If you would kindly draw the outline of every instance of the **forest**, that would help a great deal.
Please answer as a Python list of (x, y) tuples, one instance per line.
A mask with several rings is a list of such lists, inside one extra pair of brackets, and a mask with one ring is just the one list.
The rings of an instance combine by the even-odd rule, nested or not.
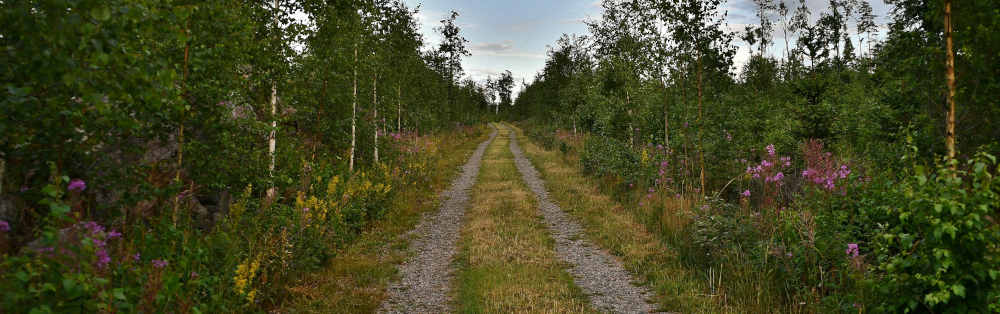
[[(421, 34), (420, 9), (400, 0), (0, 0), (0, 309), (0, 313), (634, 313), (1000, 313), (1000, 186), (996, 156), (1000, 153), (1000, 2), (989, 0), (885, 0), (891, 11), (882, 25), (867, 0), (831, 0), (822, 7), (809, 7), (805, 0), (752, 0), (755, 24), (733, 28), (722, 0), (600, 0), (601, 16), (587, 22), (588, 34), (565, 34), (549, 47), (543, 67), (532, 79), (517, 83), (511, 71), (477, 82), (462, 65), (471, 55), (456, 10), (431, 23), (440, 43)], [(611, 293), (586, 285), (600, 274), (616, 274), (625, 287)], [(410, 285), (435, 266), (444, 289), (426, 292)], [(588, 271), (588, 260), (571, 260), (573, 248), (582, 256), (607, 256), (612, 271)], [(635, 301), (622, 308), (597, 306), (602, 296)], [(746, 48), (750, 57), (737, 63), (737, 51)]]
[[(768, 312), (759, 306), (786, 307), (775, 312), (800, 312), (796, 304), (817, 304), (810, 311), (912, 313), (995, 313), (1000, 310), (998, 231), (997, 140), (1000, 136), (1000, 87), (996, 80), (1000, 71), (997, 2), (892, 0), (888, 25), (876, 25), (871, 4), (864, 0), (833, 0), (821, 8), (775, 0), (754, 0), (756, 24), (743, 31), (726, 32), (728, 21), (720, 0), (602, 1), (603, 19), (589, 23), (589, 35), (564, 35), (549, 51), (544, 69), (521, 92), (510, 112), (512, 120), (527, 120), (525, 130), (541, 144), (578, 158), (579, 166), (622, 202), (632, 204), (639, 219), (679, 253), (681, 262), (702, 273), (727, 267), (732, 273), (717, 280), (728, 294), (746, 298), (729, 302), (753, 304), (747, 312)], [(738, 43), (751, 52), (748, 60), (738, 67), (733, 63)]]

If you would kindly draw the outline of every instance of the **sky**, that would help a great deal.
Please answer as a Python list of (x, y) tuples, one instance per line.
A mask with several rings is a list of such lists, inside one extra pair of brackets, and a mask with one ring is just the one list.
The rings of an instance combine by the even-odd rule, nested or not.
[[(420, 6), (420, 12), (416, 15), (422, 24), (421, 29), (427, 43), (436, 46), (441, 38), (433, 31), (452, 9), (460, 14), (455, 23), (461, 28), (461, 34), (469, 41), (465, 46), (473, 56), (463, 59), (463, 68), (474, 80), (482, 82), (489, 76), (495, 79), (505, 70), (511, 71), (515, 80), (519, 85), (522, 79), (530, 83), (535, 75), (543, 69), (549, 45), (553, 45), (563, 33), (583, 35), (589, 33), (584, 21), (600, 19), (602, 9), (599, 1), (591, 0), (412, 0), (403, 0), (412, 8)], [(729, 31), (741, 31), (748, 23), (754, 23), (753, 2), (749, 0), (731, 0), (724, 3), (719, 9), (728, 12)], [(885, 23), (889, 8), (880, 0), (873, 0), (871, 4), (880, 24)], [(829, 0), (807, 0), (806, 4), (812, 12), (814, 21), (819, 15), (819, 11), (828, 9)], [(735, 58), (737, 66), (749, 57), (747, 45), (738, 39), (733, 42), (740, 48)], [(769, 50), (779, 57), (784, 46), (781, 31), (776, 29), (775, 39), (776, 45)], [(785, 0), (793, 9), (797, 6), (798, 0)]]

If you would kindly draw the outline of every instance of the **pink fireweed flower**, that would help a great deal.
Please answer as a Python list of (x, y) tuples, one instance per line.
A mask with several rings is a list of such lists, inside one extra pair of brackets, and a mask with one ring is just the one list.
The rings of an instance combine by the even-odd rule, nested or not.
[(102, 249), (99, 250), (95, 252), (98, 259), (97, 263), (99, 267), (104, 268), (109, 263), (110, 263), (111, 259), (106, 250)]
[(709, 205), (705, 204), (707, 205), (703, 205), (700, 209), (704, 211), (709, 209), (710, 208)]
[(751, 192), (749, 190), (745, 190), (742, 194), (743, 197), (749, 197), (751, 196)]
[(0, 220), (0, 232), (7, 233), (5, 232), (9, 232), (10, 228), (8, 222)]
[(190, 275), (191, 278), (195, 278), (199, 277), (199, 274), (195, 272), (191, 272)]
[(135, 262), (139, 262), (141, 257), (141, 254), (139, 253), (135, 253), (133, 256), (133, 258)]
[(107, 233), (107, 237), (108, 239), (112, 239), (117, 238), (122, 236), (122, 234), (116, 230), (113, 230)]
[(307, 208), (305, 208), (304, 207), (303, 212), (308, 212), (310, 210), (307, 206)]
[(649, 188), (648, 191), (649, 193), (653, 193), (655, 190), (653, 188)]
[(652, 197), (652, 194), (646, 194), (648, 195), (645, 197), (650, 198)]
[(775, 149), (773, 144), (766, 146), (766, 148), (768, 152), (769, 155), (773, 156), (776, 154)]
[(168, 262), (163, 260), (158, 260), (158, 259), (152, 261), (153, 266), (157, 268), (163, 268), (167, 266), (168, 266)]
[(856, 257), (859, 255), (858, 246), (856, 243), (850, 243), (849, 245), (848, 243), (848, 248), (846, 252), (849, 257)]
[(69, 183), (69, 187), (67, 188), (71, 191), (75, 191), (73, 190), (79, 191), (83, 191), (87, 188), (86, 187), (85, 181), (84, 181), (80, 179), (75, 179)]
[(637, 203), (640, 205), (638, 206), (644, 206), (644, 203), (642, 202)]

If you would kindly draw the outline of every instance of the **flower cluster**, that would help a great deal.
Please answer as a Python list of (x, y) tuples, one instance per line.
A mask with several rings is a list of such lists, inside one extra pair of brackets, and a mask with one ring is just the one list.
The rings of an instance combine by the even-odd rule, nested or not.
[[(763, 192), (762, 196), (765, 207), (770, 207), (777, 208), (780, 196), (780, 190), (784, 183), (786, 177), (782, 170), (790, 166), (791, 158), (786, 156), (778, 156), (774, 145), (768, 145), (766, 148), (766, 153), (759, 164), (755, 165), (748, 165), (745, 173), (746, 177), (756, 180), (763, 181)], [(744, 197), (750, 197), (750, 191), (746, 190), (743, 194)]]
[(0, 232), (1, 232), (5, 233), (10, 231), (10, 229), (9, 224), (5, 221), (0, 220)]
[(168, 266), (168, 262), (163, 260), (156, 259), (151, 262), (154, 267), (159, 268), (163, 268), (167, 266)]
[(85, 237), (90, 239), (94, 246), (97, 266), (104, 269), (111, 260), (107, 247), (106, 242), (109, 239), (120, 237), (122, 234), (114, 230), (108, 233), (105, 233), (104, 228), (95, 222), (91, 221), (92, 222), (83, 223), (81, 228), (86, 230)]
[(824, 189), (832, 191), (837, 188), (836, 181), (843, 179), (847, 179), (851, 171), (848, 165), (842, 164), (839, 169), (833, 170), (819, 169), (809, 168), (802, 172), (802, 177), (814, 183), (815, 185), (823, 187)]
[(846, 252), (849, 257), (856, 257), (859, 255), (858, 244), (854, 243), (849, 243)]
[(803, 154), (807, 168), (803, 171), (802, 176), (806, 181), (831, 192), (839, 188), (842, 195), (847, 193), (842, 185), (838, 185), (839, 181), (848, 179), (851, 172), (850, 166), (848, 164), (841, 162), (829, 152), (823, 152), (823, 143), (817, 140), (808, 141), (802, 146)]
[(75, 179), (69, 183), (68, 189), (71, 191), (83, 191), (86, 189), (86, 185), (85, 181), (79, 179)]

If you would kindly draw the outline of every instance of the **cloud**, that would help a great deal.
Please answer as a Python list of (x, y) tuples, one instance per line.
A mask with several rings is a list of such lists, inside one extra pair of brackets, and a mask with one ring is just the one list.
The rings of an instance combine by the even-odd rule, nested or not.
[(477, 51), (474, 56), (478, 55), (493, 56), (504, 57), (527, 58), (546, 58), (546, 55), (523, 53), (511, 52), (513, 53), (502, 53), (494, 51), (485, 50), (481, 51)]
[(468, 71), (472, 74), (475, 73), (480, 75), (481, 76), (489, 76), (498, 77), (503, 73), (505, 73), (503, 71), (488, 69), (472, 69)]
[(585, 24), (585, 22), (597, 22), (601, 20), (600, 16), (596, 17), (588, 17), (575, 19), (563, 20), (557, 21), (557, 23), (564, 25), (568, 25)]
[(597, 0), (590, 4), (589, 7), (593, 8), (602, 9), (602, 2), (601, 0)]
[(520, 23), (505, 27), (507, 29), (512, 31), (523, 32), (529, 31), (532, 29), (537, 26), (542, 25), (542, 23), (536, 22), (527, 22), (523, 23)]
[(502, 41), (509, 43), (514, 43), (515, 41), (511, 39), (505, 39)]
[(471, 49), (477, 51), (507, 51), (511, 49), (511, 46), (506, 43), (479, 43), (472, 45)]

